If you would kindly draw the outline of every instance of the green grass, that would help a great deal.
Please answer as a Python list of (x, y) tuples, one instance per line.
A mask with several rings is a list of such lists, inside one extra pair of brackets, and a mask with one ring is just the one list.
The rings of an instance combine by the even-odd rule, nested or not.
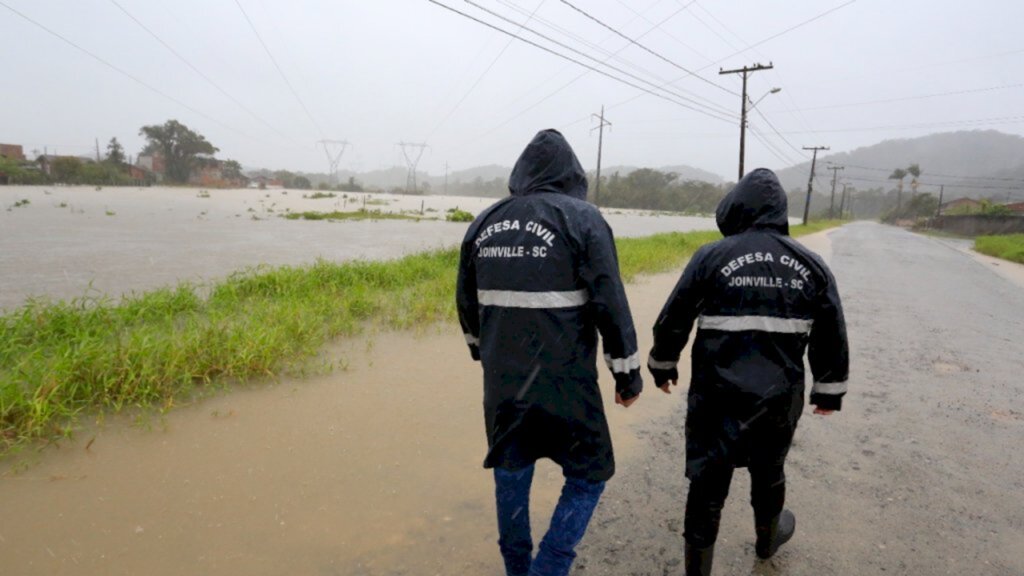
[(982, 236), (976, 238), (974, 248), (978, 252), (999, 258), (1019, 263), (1024, 263), (1024, 234), (1014, 234), (1010, 235), (1004, 235)]
[(372, 210), (360, 209), (356, 211), (344, 212), (340, 211), (324, 212), (310, 211), (290, 213), (282, 217), (292, 220), (302, 219), (307, 220), (406, 220), (418, 220), (423, 218), (416, 216), (411, 216), (404, 214), (383, 212), (380, 210)]
[(622, 238), (615, 240), (620, 262), (620, 273), (624, 281), (629, 282), (634, 280), (638, 275), (658, 273), (678, 269), (699, 247), (722, 237), (719, 232), (700, 232), (668, 233), (639, 238)]
[[(323, 260), (309, 266), (250, 269), (207, 287), (185, 284), (126, 297), (120, 300), (87, 297), (66, 301), (29, 300), (23, 306), (0, 317), (0, 455), (35, 439), (55, 439), (73, 434), (79, 415), (137, 407), (166, 409), (194, 395), (228, 383), (302, 372), (332, 339), (356, 334), (369, 323), (396, 330), (455, 320), (454, 293), (458, 248), (416, 254), (392, 261), (330, 263)], [(700, 245), (721, 237), (712, 231), (665, 234), (617, 241), (622, 273), (627, 282), (642, 274), (678, 269)], [(794, 228), (794, 235), (816, 231)]]
[(457, 208), (447, 210), (445, 220), (451, 222), (472, 222), (476, 217), (471, 213)]

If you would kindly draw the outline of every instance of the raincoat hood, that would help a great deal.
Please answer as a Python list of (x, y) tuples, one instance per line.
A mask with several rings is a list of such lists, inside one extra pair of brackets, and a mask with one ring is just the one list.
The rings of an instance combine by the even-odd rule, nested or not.
[(514, 196), (519, 196), (542, 192), (549, 192), (566, 194), (585, 201), (587, 193), (587, 181), (585, 173), (570, 145), (557, 130), (548, 129), (537, 133), (518, 159), (512, 171), (509, 182), (510, 193)]
[(724, 236), (736, 235), (751, 229), (773, 230), (785, 235), (789, 235), (787, 197), (776, 175), (770, 169), (758, 168), (747, 174), (721, 201), (716, 212), (716, 217), (718, 228)]

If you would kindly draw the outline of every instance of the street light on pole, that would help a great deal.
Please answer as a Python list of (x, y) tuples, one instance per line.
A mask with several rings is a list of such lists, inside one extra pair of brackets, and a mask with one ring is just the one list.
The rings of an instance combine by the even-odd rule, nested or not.
[(744, 174), (745, 152), (745, 132), (747, 124), (747, 113), (753, 110), (758, 104), (762, 100), (769, 95), (777, 93), (781, 91), (781, 87), (773, 87), (755, 101), (750, 102), (749, 98), (746, 99), (751, 104), (748, 106), (744, 106), (741, 122), (740, 155), (739, 172), (739, 178), (742, 178)]
[(782, 89), (779, 87), (773, 87), (767, 92), (751, 104), (748, 110), (753, 110), (760, 101), (770, 94), (774, 94), (780, 92)]

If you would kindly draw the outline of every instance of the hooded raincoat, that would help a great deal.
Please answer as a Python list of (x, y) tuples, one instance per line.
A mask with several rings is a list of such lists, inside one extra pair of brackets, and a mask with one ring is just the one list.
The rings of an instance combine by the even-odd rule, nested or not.
[(693, 478), (711, 462), (737, 466), (783, 464), (804, 404), (804, 354), (806, 350), (814, 380), (810, 402), (824, 409), (840, 410), (848, 374), (848, 349), (844, 319), (835, 279), (823, 260), (788, 236), (787, 198), (775, 174), (764, 168), (749, 173), (727, 194), (717, 209), (717, 224), (725, 238), (701, 248), (692, 257), (656, 322), (648, 366), (658, 385), (678, 377), (676, 365), (695, 322), (698, 326), (691, 353), (692, 369), (686, 424), (686, 477)]
[(556, 130), (545, 130), (536, 135), (514, 166), (509, 183), (511, 195), (482, 212), (470, 226), (462, 243), (456, 297), (459, 316), (472, 357), (481, 361), (484, 373), (484, 416), (489, 449), (483, 466), (518, 469), (546, 456), (562, 466), (565, 475), (594, 482), (607, 480), (615, 472), (612, 447), (598, 383), (596, 356), (600, 332), (607, 364), (614, 375), (616, 391), (626, 400), (640, 393), (642, 386), (636, 336), (620, 275), (612, 232), (596, 208), (585, 201), (587, 186), (585, 174), (569, 144)]

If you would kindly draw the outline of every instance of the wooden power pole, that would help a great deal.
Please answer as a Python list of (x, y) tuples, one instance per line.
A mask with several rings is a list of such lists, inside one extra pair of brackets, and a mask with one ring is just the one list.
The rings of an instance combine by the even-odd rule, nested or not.
[[(831, 198), (829, 214), (829, 217), (831, 220), (834, 216), (834, 201), (837, 176), (838, 171), (845, 168), (841, 166), (834, 166), (829, 169), (833, 171), (833, 175), (831, 187)], [(842, 208), (841, 206), (840, 213), (841, 217)]]
[(747, 79), (749, 74), (756, 71), (772, 69), (773, 65), (771, 62), (766, 66), (756, 63), (750, 67), (746, 66), (740, 69), (726, 70), (720, 69), (720, 75), (729, 74), (742, 74), (742, 88), (741, 105), (740, 136), (739, 161), (738, 180), (743, 178), (744, 174), (745, 140), (745, 134), (747, 111), (747, 104), (748, 100), (747, 93)]
[(601, 179), (601, 162), (603, 142), (603, 129), (605, 126), (609, 126), (613, 125), (604, 118), (604, 106), (602, 105), (600, 114), (592, 114), (592, 117), (597, 118), (599, 121), (598, 127), (593, 128), (599, 130), (599, 144), (597, 162), (597, 167), (595, 188), (594, 201), (594, 206), (599, 206), (599, 194)]
[(809, 206), (811, 199), (816, 162), (816, 158), (818, 150), (829, 150), (830, 148), (826, 146), (818, 146), (814, 147), (803, 147), (804, 150), (813, 150), (812, 162), (805, 205), (803, 220), (803, 224), (807, 225), (809, 213)]

